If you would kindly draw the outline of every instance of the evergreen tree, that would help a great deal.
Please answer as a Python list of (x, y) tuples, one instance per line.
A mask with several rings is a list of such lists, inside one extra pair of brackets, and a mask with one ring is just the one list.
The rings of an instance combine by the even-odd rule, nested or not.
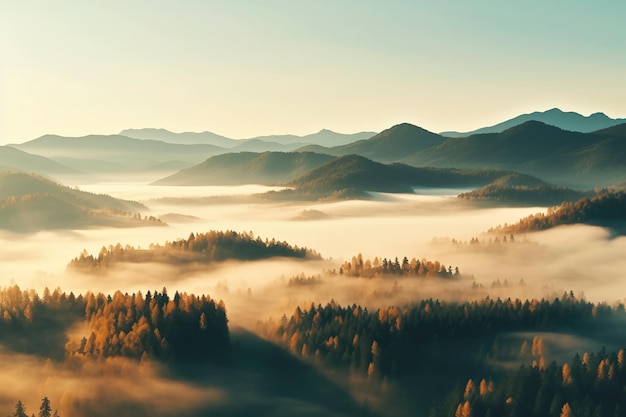
[(28, 417), (26, 413), (26, 408), (21, 401), (18, 401), (15, 407), (15, 411), (13, 415), (15, 417)]
[(39, 409), (39, 417), (51, 417), (52, 413), (52, 409), (51, 408), (49, 399), (47, 397), (43, 397), (41, 405)]

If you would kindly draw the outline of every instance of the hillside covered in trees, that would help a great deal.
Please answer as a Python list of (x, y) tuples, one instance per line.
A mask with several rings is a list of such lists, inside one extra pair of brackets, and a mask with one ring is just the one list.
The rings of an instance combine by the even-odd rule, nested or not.
[[(293, 189), (267, 193), (271, 198), (282, 199), (295, 199), (314, 200), (322, 198), (367, 198), (367, 191), (394, 193), (413, 193), (414, 188), (466, 188), (483, 186), (503, 176), (512, 174), (510, 172), (494, 170), (463, 170), (439, 168), (419, 168), (401, 164), (395, 164), (385, 165), (357, 155), (346, 155), (333, 160), (317, 168), (311, 170), (288, 184)], [(519, 178), (526, 178), (533, 183), (539, 180), (532, 177), (519, 174)]]
[(38, 175), (12, 171), (0, 173), (0, 229), (21, 232), (55, 229), (81, 229), (99, 226), (116, 227), (131, 227), (162, 224), (155, 217), (142, 218), (139, 212), (148, 209), (143, 205), (133, 201), (122, 200), (106, 195), (89, 193), (61, 185)]
[(170, 298), (164, 288), (163, 292), (147, 292), (145, 297), (140, 293), (129, 295), (118, 291), (111, 297), (106, 297), (102, 294), (88, 293), (85, 298), (85, 317), (89, 324), (90, 334), (79, 341), (71, 340), (66, 347), (68, 358), (88, 357), (101, 358), (120, 356), (135, 359), (140, 359), (145, 356), (165, 361), (191, 361), (224, 358), (228, 352), (229, 342), (229, 334), (224, 303), (215, 301), (205, 295), (199, 296), (177, 292)]
[[(570, 358), (577, 352), (582, 355), (576, 346), (563, 347), (557, 339), (596, 339), (597, 350), (603, 343), (611, 341), (604, 330), (624, 320), (624, 305), (611, 307), (578, 299), (571, 293), (552, 299), (531, 300), (487, 298), (471, 302), (446, 302), (442, 300), (428, 299), (409, 305), (370, 309), (355, 305), (341, 306), (334, 302), (297, 309), (277, 322), (264, 322), (268, 336), (297, 356), (309, 362), (344, 371), (358, 378), (392, 387), (402, 393), (400, 406), (391, 401), (385, 406), (393, 410), (396, 406), (399, 415), (426, 415), (429, 411), (435, 416), (478, 415), (482, 416), (549, 415), (545, 410), (558, 408), (560, 414), (565, 401), (580, 411), (577, 415), (593, 416), (579, 405), (586, 395), (591, 396), (594, 411), (606, 395), (614, 398), (601, 409), (615, 411), (616, 393), (624, 390), (625, 382), (616, 378), (618, 364), (615, 354), (600, 356), (612, 358), (606, 361), (586, 355), (585, 378), (574, 376), (574, 384), (565, 386), (566, 393), (554, 389), (554, 384), (560, 380), (563, 354)], [(455, 414), (460, 403), (462, 410), (466, 400), (478, 414)], [(474, 378), (470, 396), (464, 394), (465, 381)], [(558, 367), (558, 376), (538, 375)], [(509, 370), (520, 366), (521, 371), (508, 374)], [(602, 375), (600, 385), (597, 381), (598, 371)], [(607, 386), (607, 393), (601, 394), (602, 386)], [(540, 411), (525, 413), (530, 408)], [(512, 410), (525, 410), (520, 414)], [(550, 335), (545, 341), (543, 335)]]
[(310, 170), (336, 158), (333, 156), (309, 152), (265, 152), (261, 153), (245, 152), (230, 153), (214, 156), (201, 163), (156, 181), (151, 185), (214, 185), (247, 184), (263, 184), (274, 185), (291, 181)]
[[(41, 298), (34, 290), (22, 290), (16, 285), (0, 289), (0, 344), (17, 352), (30, 353), (56, 360), (69, 360), (90, 357), (96, 359), (118, 356), (139, 360), (144, 356), (164, 361), (190, 361), (221, 357), (228, 353), (229, 337), (225, 306), (223, 302), (214, 300), (206, 295), (198, 295), (176, 292), (172, 298), (167, 294), (167, 290), (147, 292), (145, 298), (141, 293), (125, 294), (118, 291), (111, 295), (88, 293), (81, 295), (67, 294), (58, 289), (51, 292), (46, 288)], [(87, 323), (89, 331), (81, 340), (67, 340), (67, 330), (83, 320)]]
[(469, 379), (466, 384), (450, 394), (446, 401), (432, 407), (429, 415), (434, 417), (463, 416), (485, 417), (490, 416), (568, 417), (579, 416), (610, 417), (623, 416), (626, 411), (626, 370), (624, 349), (609, 353), (604, 349), (595, 353), (576, 354), (570, 361), (562, 364), (552, 361), (548, 364), (535, 363), (528, 366), (522, 366), (508, 373), (499, 382), (487, 381), (483, 378), (480, 382)]
[(622, 234), (626, 223), (626, 191), (617, 191), (615, 192), (603, 192), (591, 197), (585, 197), (575, 202), (564, 202), (559, 206), (548, 209), (547, 213), (538, 213), (524, 218), (515, 224), (500, 226), (490, 230), (490, 232), (503, 233), (520, 233), (544, 230), (561, 225), (578, 224), (584, 224), (599, 225), (609, 227)]
[(623, 180), (625, 174), (623, 161), (626, 157), (625, 137), (623, 124), (588, 133), (572, 132), (534, 120), (530, 120), (497, 133), (483, 133), (444, 141), (440, 144), (415, 152), (398, 161), (414, 166), (426, 166), (470, 168), (490, 168), (505, 169), (541, 177), (554, 183), (587, 188), (610, 185)]
[(458, 198), (471, 201), (486, 201), (506, 204), (529, 205), (558, 205), (565, 201), (575, 201), (585, 197), (590, 197), (596, 193), (592, 192), (578, 191), (565, 187), (553, 185), (540, 180), (533, 182), (528, 179), (526, 175), (520, 178), (520, 174), (511, 174), (502, 177), (487, 185), (479, 189), (459, 194)]
[(334, 365), (379, 378), (404, 378), (415, 372), (424, 372), (423, 358), (430, 357), (433, 362), (444, 362), (449, 358), (437, 356), (432, 350), (436, 346), (449, 348), (448, 343), (473, 343), (477, 341), (482, 345), (483, 356), (478, 361), (484, 360), (498, 334), (519, 331), (595, 332), (594, 323), (601, 322), (601, 318), (613, 314), (613, 310), (607, 306), (599, 306), (565, 295), (554, 300), (484, 299), (480, 301), (458, 303), (427, 299), (410, 306), (393, 306), (372, 311), (357, 305), (342, 307), (334, 302), (302, 309), (298, 307), (291, 317), (284, 317), (273, 333), (273, 338), (298, 356), (320, 359)]
[(284, 257), (306, 259), (321, 259), (320, 255), (310, 249), (293, 246), (285, 242), (280, 242), (273, 239), (264, 241), (259, 237), (255, 238), (252, 234), (246, 232), (240, 233), (233, 231), (212, 231), (205, 233), (192, 234), (186, 239), (179, 239), (171, 242), (167, 242), (163, 245), (155, 244), (146, 249), (136, 248), (128, 245), (124, 247), (120, 244), (103, 247), (97, 256), (92, 255), (84, 251), (67, 265), (70, 269), (81, 270), (87, 272), (104, 269), (117, 263), (149, 263), (153, 262), (171, 264), (205, 263), (222, 261), (230, 259), (239, 260), (257, 260), (275, 257)]

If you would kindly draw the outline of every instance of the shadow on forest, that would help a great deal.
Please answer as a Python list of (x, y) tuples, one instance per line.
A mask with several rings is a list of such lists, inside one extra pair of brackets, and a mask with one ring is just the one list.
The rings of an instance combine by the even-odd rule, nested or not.
[(375, 415), (354, 400), (348, 392), (312, 366), (295, 357), (282, 348), (242, 328), (235, 328), (231, 330), (232, 353), (227, 362), (219, 365), (211, 364), (177, 366), (172, 372), (174, 377), (196, 385), (217, 387), (227, 393), (226, 400), (217, 405), (210, 405), (182, 416), (194, 416), (207, 415), (232, 416), (250, 415), (259, 416), (369, 416)]
[(65, 355), (65, 345), (68, 341), (67, 331), (84, 317), (84, 313), (81, 307), (72, 306), (68, 307), (38, 303), (33, 308), (33, 313), (38, 319), (34, 321), (12, 319), (3, 323), (0, 327), (0, 345), (12, 351), (25, 354), (33, 354), (43, 358), (49, 358), (56, 361), (62, 361)]

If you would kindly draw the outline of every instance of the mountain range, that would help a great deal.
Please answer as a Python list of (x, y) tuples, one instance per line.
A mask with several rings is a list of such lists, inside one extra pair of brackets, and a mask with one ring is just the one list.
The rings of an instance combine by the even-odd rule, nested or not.
[(564, 130), (587, 133), (626, 123), (626, 118), (616, 119), (612, 119), (605, 114), (600, 112), (585, 116), (575, 112), (565, 112), (557, 108), (554, 108), (543, 112), (535, 112), (527, 114), (523, 114), (494, 125), (467, 132), (461, 132), (449, 131), (439, 133), (443, 136), (450, 137), (463, 137), (485, 133), (499, 133), (513, 127), (529, 121), (538, 121), (553, 126), (558, 127)]
[(620, 125), (589, 133), (567, 131), (535, 121), (529, 121), (500, 133), (478, 134), (463, 138), (449, 139), (440, 145), (428, 148), (403, 158), (401, 162), (416, 166), (453, 166), (459, 168), (495, 168), (512, 170), (536, 176), (549, 181), (564, 185), (587, 188), (608, 185), (624, 181), (626, 174), (626, 125)]
[[(0, 147), (0, 168), (19, 169), (53, 176), (74, 173), (148, 173), (154, 178), (158, 173), (171, 174), (179, 170), (191, 168), (183, 174), (177, 174), (170, 180), (190, 184), (240, 183), (246, 181), (265, 183), (287, 182), (333, 157), (357, 155), (382, 163), (398, 162), (417, 167), (484, 169), (503, 169), (536, 176), (559, 185), (577, 188), (590, 188), (621, 183), (626, 180), (626, 123), (590, 132), (575, 132), (538, 121), (530, 120), (496, 133), (482, 133), (456, 138), (446, 137), (407, 123), (398, 124), (370, 137), (368, 132), (352, 135), (343, 135), (324, 130), (315, 134), (301, 137), (290, 135), (261, 137), (248, 140), (232, 140), (208, 132), (179, 134), (157, 129), (128, 130), (123, 133), (183, 142), (212, 141), (229, 147), (208, 143), (174, 143), (153, 139), (140, 139), (119, 135), (93, 135), (77, 138), (47, 135), (22, 144)], [(519, 116), (515, 121), (532, 116), (560, 116), (584, 121), (586, 131), (598, 120), (607, 120), (606, 116), (586, 117), (556, 110)], [(350, 143), (333, 146), (321, 146), (332, 138), (335, 144), (351, 139)], [(212, 156), (239, 153), (208, 161)], [(296, 149), (296, 157), (283, 155)], [(313, 145), (298, 141), (318, 142)], [(620, 119), (610, 119), (613, 124)], [(319, 154), (313, 158), (309, 153)]]
[(408, 123), (402, 123), (385, 130), (368, 139), (360, 140), (349, 144), (327, 148), (316, 145), (310, 145), (298, 149), (298, 151), (309, 151), (321, 153), (325, 153), (337, 156), (356, 154), (381, 162), (392, 162), (400, 160), (406, 156), (425, 149), (442, 144), (447, 138), (441, 136), (421, 128)]
[[(246, 144), (250, 142), (271, 143), (281, 145), (292, 145), (301, 146), (305, 144), (311, 144), (323, 146), (339, 146), (375, 136), (376, 132), (362, 132), (351, 134), (341, 134), (327, 129), (323, 129), (316, 133), (303, 136), (291, 135), (292, 134), (260, 136), (246, 139), (234, 139), (225, 137), (208, 131), (202, 132), (188, 132), (176, 133), (163, 129), (143, 128), (145, 129), (128, 129), (124, 130), (119, 134), (127, 137), (139, 139), (148, 139), (180, 144), (210, 144), (226, 148), (237, 148), (242, 151), (253, 149), (246, 148)], [(263, 149), (266, 150), (280, 150), (278, 149)]]

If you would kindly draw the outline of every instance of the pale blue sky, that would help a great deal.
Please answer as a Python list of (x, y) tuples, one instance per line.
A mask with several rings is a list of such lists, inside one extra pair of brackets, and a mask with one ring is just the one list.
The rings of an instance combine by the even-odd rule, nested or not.
[(24, 1), (0, 0), (0, 143), (21, 142), (49, 133), (75, 136), (93, 133), (114, 133), (126, 128), (161, 127), (176, 131), (209, 131), (237, 138), (280, 133), (308, 134), (324, 128), (345, 132), (383, 129), (406, 120), (432, 131), (469, 130), (501, 121), (518, 114), (555, 107), (585, 114), (602, 111), (613, 117), (626, 117), (626, 29), (626, 2), (566, 0), (538, 1), (310, 1), (278, 0), (130, 1)]

